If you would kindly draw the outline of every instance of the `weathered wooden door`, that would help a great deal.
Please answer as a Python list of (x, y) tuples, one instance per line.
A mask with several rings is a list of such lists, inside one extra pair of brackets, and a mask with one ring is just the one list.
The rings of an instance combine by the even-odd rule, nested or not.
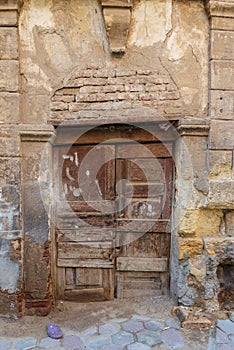
[(116, 262), (116, 285), (117, 297), (150, 296), (168, 292), (169, 280), (169, 274), (168, 270), (170, 251), (170, 221), (172, 185), (172, 176), (173, 172), (170, 145), (166, 147), (160, 143), (151, 143), (143, 145), (125, 144), (121, 144), (117, 145), (117, 160), (116, 164), (117, 172), (117, 181), (125, 180), (119, 190), (119, 201), (120, 207), (118, 211), (116, 239), (117, 237), (118, 252)]
[[(57, 171), (61, 171), (58, 177), (60, 179), (58, 189), (57, 197), (55, 231), (57, 250), (57, 296), (59, 299), (83, 301), (94, 301), (112, 299), (114, 295), (114, 266), (113, 253), (115, 238), (114, 193), (115, 173), (115, 161), (105, 161), (110, 158), (114, 158), (115, 150), (115, 146), (111, 145), (105, 145), (96, 147), (86, 146), (72, 146), (69, 150), (64, 146), (55, 149), (56, 158), (59, 165)], [(78, 171), (85, 156), (93, 151), (91, 162), (87, 161), (87, 165), (79, 184), (78, 177)], [(108, 207), (108, 213), (105, 213), (105, 208), (102, 203), (102, 199), (110, 201), (109, 206), (112, 202), (113, 210)], [(103, 164), (97, 173), (94, 182), (92, 178), (94, 172), (99, 168), (99, 164)]]
[[(56, 282), (57, 298), (66, 300), (87, 301), (94, 301), (112, 299), (115, 295), (120, 298), (155, 295), (169, 291), (170, 222), (173, 167), (172, 163), (170, 142), (166, 147), (160, 142), (149, 142), (138, 145), (133, 142), (118, 141), (99, 145), (88, 145), (86, 139), (85, 144), (75, 145), (68, 149), (65, 145), (56, 146), (54, 150), (55, 156), (55, 194), (56, 198), (55, 217), (56, 267)], [(78, 178), (78, 172), (85, 157), (91, 153), (92, 162), (83, 162), (87, 165), (83, 170), (83, 178)], [(142, 134), (137, 130), (139, 138), (142, 142)], [(98, 136), (98, 144), (102, 138)], [(96, 177), (91, 176), (96, 172)]]

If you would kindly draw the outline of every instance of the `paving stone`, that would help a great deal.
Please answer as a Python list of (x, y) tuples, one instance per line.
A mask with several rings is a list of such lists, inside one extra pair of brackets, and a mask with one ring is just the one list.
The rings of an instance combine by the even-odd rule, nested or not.
[(150, 350), (151, 348), (150, 346), (140, 343), (133, 343), (135, 344), (131, 344), (127, 346), (127, 350)]
[(98, 330), (97, 327), (92, 327), (86, 330), (80, 334), (82, 338), (86, 339), (87, 338), (92, 337), (90, 336), (96, 335), (98, 334)]
[(184, 336), (178, 331), (175, 329), (171, 328), (163, 331), (162, 330), (161, 338), (163, 343), (168, 346), (172, 348), (172, 349), (176, 349), (180, 348), (184, 346)]
[(4, 339), (0, 339), (0, 350), (7, 350), (11, 349), (12, 342), (8, 340)]
[(173, 328), (179, 330), (180, 329), (180, 325), (177, 323), (172, 319), (168, 319), (167, 321), (166, 319), (166, 325), (171, 328)]
[(114, 344), (121, 345), (127, 345), (133, 342), (134, 340), (134, 338), (132, 334), (128, 332), (124, 331), (121, 331), (112, 336), (112, 341)]
[(137, 334), (137, 341), (141, 343), (145, 344), (149, 346), (153, 346), (161, 343), (161, 338), (159, 333), (152, 332), (152, 331), (145, 330), (138, 333)]
[(153, 331), (161, 331), (163, 329), (163, 325), (159, 322), (154, 320), (150, 320), (152, 321), (145, 322), (144, 325), (146, 329)]
[(134, 316), (133, 314), (132, 319), (136, 321), (146, 322), (150, 320), (150, 317), (135, 315)]
[(216, 348), (216, 350), (234, 350), (234, 346), (233, 346), (226, 344), (218, 344)]
[(110, 343), (110, 339), (108, 337), (102, 336), (96, 336), (91, 339), (87, 341), (87, 345), (91, 348), (95, 350), (97, 350), (101, 349), (105, 346), (106, 346)]
[(229, 344), (233, 346), (234, 346), (234, 334), (230, 334), (228, 337), (229, 341)]
[(215, 328), (211, 328), (209, 332), (209, 337), (207, 350), (212, 350), (216, 349), (216, 326)]
[(229, 340), (228, 342), (228, 337), (226, 333), (222, 331), (218, 328), (217, 327), (216, 334), (216, 343), (219, 344), (228, 344)]
[(68, 336), (64, 336), (64, 338), (62, 340), (62, 345), (66, 347), (70, 350), (80, 349), (78, 350), (84, 349), (84, 344), (80, 337), (75, 335), (66, 335)]
[(41, 339), (39, 343), (39, 347), (46, 349), (51, 348), (55, 348), (59, 346), (60, 345), (60, 341), (58, 340), (53, 339), (49, 337), (47, 337), (42, 339)]
[(124, 350), (125, 348), (125, 346), (123, 345), (108, 345), (108, 346), (103, 348), (102, 350)]
[(20, 350), (25, 350), (30, 349), (36, 346), (37, 340), (34, 338), (24, 338), (26, 339), (21, 339), (17, 341), (16, 341), (14, 345), (15, 349)]
[(133, 332), (137, 332), (143, 329), (144, 329), (143, 324), (144, 323), (137, 321), (132, 320), (122, 323), (122, 328), (126, 331)]
[(217, 327), (223, 331), (224, 332), (228, 334), (230, 334), (234, 333), (234, 322), (233, 322), (229, 320), (218, 320), (217, 323)]
[(107, 336), (110, 336), (116, 333), (120, 330), (120, 325), (118, 324), (113, 324), (109, 323), (107, 324), (106, 324), (99, 326), (99, 333)]

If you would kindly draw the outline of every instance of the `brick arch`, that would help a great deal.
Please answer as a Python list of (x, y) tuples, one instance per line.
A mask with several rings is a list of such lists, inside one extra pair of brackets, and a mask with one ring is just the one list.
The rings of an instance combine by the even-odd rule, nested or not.
[(65, 120), (72, 120), (90, 118), (97, 118), (101, 117), (108, 118), (135, 116), (142, 117), (153, 117), (158, 115), (166, 117), (168, 119), (175, 119), (181, 114), (183, 103), (179, 90), (176, 85), (167, 72), (163, 74), (159, 74), (159, 72), (147, 69), (140, 69), (124, 70), (99, 67), (73, 71), (64, 81), (62, 86), (54, 92), (51, 102), (51, 109), (50, 122), (57, 124)]

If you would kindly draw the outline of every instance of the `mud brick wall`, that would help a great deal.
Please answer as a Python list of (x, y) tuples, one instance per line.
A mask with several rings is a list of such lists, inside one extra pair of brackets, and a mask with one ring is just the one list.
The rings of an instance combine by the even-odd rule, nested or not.
[(18, 6), (17, 1), (11, 0), (7, 1), (0, 1), (0, 105), (1, 109), (0, 114), (0, 315), (5, 316), (18, 317), (22, 315), (22, 238), (21, 215), (21, 190), (20, 167), (20, 140), (17, 125), (19, 121), (19, 89), (18, 34)]

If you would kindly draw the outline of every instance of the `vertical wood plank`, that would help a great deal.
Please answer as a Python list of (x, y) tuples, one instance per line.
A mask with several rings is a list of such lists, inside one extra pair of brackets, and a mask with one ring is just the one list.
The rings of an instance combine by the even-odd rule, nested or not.
[(57, 299), (60, 300), (64, 300), (64, 295), (66, 284), (65, 272), (65, 268), (63, 268), (57, 267)]

